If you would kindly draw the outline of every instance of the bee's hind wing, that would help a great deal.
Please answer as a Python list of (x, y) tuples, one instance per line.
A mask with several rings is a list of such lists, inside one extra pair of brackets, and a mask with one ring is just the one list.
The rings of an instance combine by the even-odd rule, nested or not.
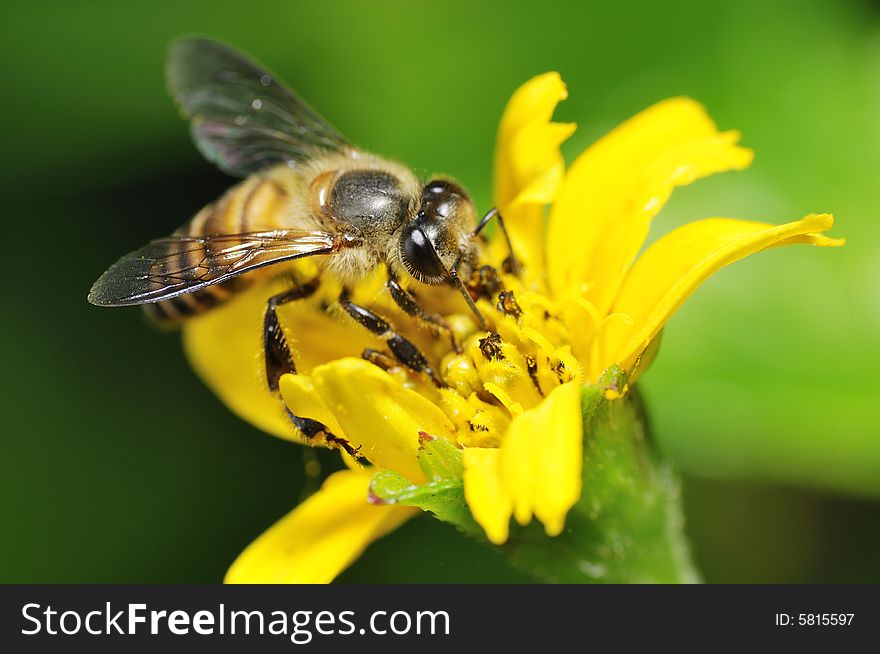
[(202, 154), (228, 174), (243, 177), (272, 165), (285, 164), (295, 168), (322, 152), (345, 152), (355, 150), (354, 146), (293, 91), (278, 80), (276, 76), (229, 46), (213, 40), (202, 38), (185, 38), (173, 42), (169, 51), (166, 73), (169, 89), (185, 116), (190, 120), (193, 137)]

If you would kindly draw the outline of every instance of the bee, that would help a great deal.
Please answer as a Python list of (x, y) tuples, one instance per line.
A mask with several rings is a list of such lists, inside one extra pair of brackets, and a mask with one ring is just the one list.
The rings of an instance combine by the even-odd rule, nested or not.
[[(482, 329), (487, 325), (465, 284), (478, 269), (480, 230), (495, 217), (510, 246), (510, 239), (496, 208), (477, 221), (475, 207), (465, 190), (449, 178), (435, 178), (423, 184), (407, 166), (358, 149), (272, 73), (227, 45), (210, 39), (192, 38), (175, 41), (168, 52), (167, 79), (170, 92), (191, 125), (192, 137), (203, 155), (225, 172), (243, 179), (170, 236), (153, 241), (116, 261), (93, 285), (87, 299), (97, 306), (145, 305), (148, 313), (162, 322), (177, 323), (223, 303), (261, 279), (279, 272), (278, 265), (305, 257), (316, 257), (321, 270), (344, 282), (338, 302), (351, 317), (384, 341), (395, 358), (413, 371), (426, 374), (440, 383), (423, 354), (378, 314), (352, 302), (350, 288), (383, 263), (390, 272), (386, 286), (400, 309), (455, 339), (445, 320), (424, 310), (398, 280), (405, 274), (426, 285), (448, 285), (461, 293)], [(277, 317), (278, 306), (311, 296), (320, 285), (320, 276), (268, 299), (263, 324), (266, 378), (270, 391), (277, 391), (280, 376), (297, 370)]]

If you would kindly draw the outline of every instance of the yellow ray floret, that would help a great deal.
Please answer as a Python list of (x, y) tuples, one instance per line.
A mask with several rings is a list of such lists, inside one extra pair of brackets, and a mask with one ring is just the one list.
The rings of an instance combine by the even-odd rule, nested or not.
[(491, 541), (499, 545), (507, 540), (511, 514), (521, 524), (527, 524), (533, 515), (543, 522), (547, 535), (554, 536), (562, 532), (567, 512), (577, 501), (581, 494), (582, 434), (580, 383), (574, 380), (555, 388), (540, 405), (515, 417), (512, 421), (500, 448), (466, 448), (463, 456), (465, 496), (472, 513)]
[(228, 583), (328, 583), (360, 555), (367, 545), (395, 528), (417, 513), (418, 509), (395, 506), (369, 504), (367, 500), (372, 471), (354, 471), (346, 470), (335, 473), (327, 479), (321, 489), (272, 526), (242, 552), (229, 569), (224, 581)]
[(567, 97), (567, 90), (558, 73), (550, 72), (533, 78), (521, 86), (513, 95), (505, 108), (498, 131), (495, 154), (493, 203), (501, 212), (509, 227), (511, 237), (516, 246), (516, 254), (529, 269), (536, 270), (542, 266), (542, 247), (544, 220), (544, 207), (553, 200), (564, 175), (564, 161), (559, 147), (575, 130), (575, 124), (550, 122), (556, 105)]
[(547, 237), (547, 272), (551, 289), (558, 298), (572, 291), (581, 292), (602, 314), (606, 312), (629, 265), (645, 241), (651, 221), (667, 201), (673, 189), (714, 173), (747, 167), (753, 159), (752, 151), (736, 145), (738, 132), (719, 132), (701, 105), (688, 98), (673, 98), (659, 103), (628, 120), (581, 154), (568, 171), (552, 210)]
[(832, 239), (818, 234), (833, 227), (833, 217), (828, 214), (815, 214), (798, 221), (776, 226), (764, 223), (719, 218), (697, 221), (674, 230), (647, 249), (628, 274), (614, 304), (614, 311), (632, 316), (632, 324), (617, 322), (609, 326), (606, 336), (606, 360), (596, 362), (592, 374), (597, 374), (614, 363), (629, 367), (688, 296), (708, 277), (722, 267), (767, 248), (797, 243), (805, 243), (820, 246), (839, 246), (845, 242), (841, 239)]
[[(319, 420), (329, 426), (321, 417), (329, 417), (342, 433), (336, 435), (347, 439), (350, 445), (375, 466), (394, 470), (414, 482), (426, 481), (418, 462), (419, 434), (422, 430), (435, 436), (454, 440), (454, 426), (439, 407), (415, 391), (403, 387), (386, 372), (363, 360), (347, 357), (316, 367), (308, 378), (301, 375), (285, 375), (281, 381), (282, 396), (287, 407), (295, 414)], [(321, 407), (318, 417), (309, 413), (316, 405), (316, 396)]]

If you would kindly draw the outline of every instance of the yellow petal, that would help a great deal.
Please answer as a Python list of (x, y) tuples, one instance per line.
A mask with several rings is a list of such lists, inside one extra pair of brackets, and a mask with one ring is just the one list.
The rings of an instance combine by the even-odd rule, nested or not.
[(554, 388), (540, 405), (514, 417), (505, 435), (500, 449), (465, 448), (463, 456), (465, 496), (475, 520), (482, 526), (492, 543), (501, 544), (507, 539), (509, 520), (512, 513), (520, 524), (527, 524), (533, 515), (542, 521), (549, 536), (561, 534), (567, 513), (580, 497), (582, 484), (581, 477), (583, 455), (580, 383), (575, 380)]
[(507, 212), (520, 205), (529, 204), (545, 205), (552, 202), (561, 183), (564, 170), (564, 162), (559, 149), (562, 143), (569, 138), (577, 126), (571, 123), (541, 123), (526, 125), (511, 141), (509, 151), (517, 192), (504, 206)]
[(272, 526), (241, 553), (227, 572), (224, 583), (328, 583), (355, 560), (370, 543), (391, 531), (418, 512), (416, 508), (373, 504), (367, 502), (369, 484), (373, 471), (355, 471), (345, 470), (331, 475), (325, 482), (321, 489)]
[(551, 212), (547, 241), (549, 285), (558, 299), (571, 292), (581, 293), (604, 317), (627, 269), (645, 241), (652, 218), (660, 211), (674, 187), (688, 184), (701, 177), (722, 171), (747, 167), (752, 159), (752, 152), (736, 145), (739, 135), (735, 132), (719, 133), (701, 105), (687, 98), (674, 98), (659, 103), (630, 119), (583, 152), (568, 171)]
[[(303, 392), (303, 384), (283, 376), (281, 391), (286, 404), (295, 414), (328, 423), (320, 416), (326, 417), (325, 410), (330, 412), (349, 443), (377, 467), (392, 469), (415, 483), (426, 481), (417, 459), (420, 431), (454, 440), (454, 426), (439, 407), (415, 391), (403, 387), (390, 375), (376, 366), (361, 359), (347, 357), (317, 367), (309, 374), (321, 399), (318, 405)], [(320, 415), (308, 415), (319, 405)]]
[(501, 450), (504, 474), (514, 502), (514, 513), (519, 523), (526, 524), (533, 513), (544, 525), (549, 536), (561, 534), (567, 512), (579, 499), (581, 491), (581, 474), (583, 457), (580, 385), (576, 380), (556, 387), (539, 406), (514, 418), (504, 439)]
[(767, 248), (797, 243), (806, 243), (822, 246), (840, 246), (844, 240), (832, 239), (818, 234), (833, 227), (833, 217), (828, 214), (813, 214), (795, 222), (777, 226), (764, 223), (718, 218), (697, 221), (674, 230), (648, 248), (629, 272), (614, 305), (614, 311), (624, 313), (633, 318), (632, 326), (619, 321), (609, 325), (606, 334), (605, 358), (595, 363), (592, 373), (593, 378), (609, 365), (617, 362), (628, 368), (658, 333), (668, 319), (696, 288), (702, 282), (721, 267)]
[(474, 518), (483, 528), (490, 542), (499, 545), (505, 543), (509, 534), (509, 522), (513, 507), (512, 499), (505, 485), (501, 470), (500, 450), (495, 448), (466, 448), (463, 452), (464, 471), (463, 475), (465, 498)]
[(550, 123), (556, 104), (567, 97), (566, 88), (558, 73), (550, 72), (535, 77), (524, 84), (513, 94), (504, 111), (499, 128), (495, 152), (493, 201), (501, 212), (516, 248), (516, 254), (528, 266), (533, 268), (540, 265), (542, 235), (543, 231), (544, 205), (553, 200), (562, 178), (564, 162), (558, 147), (576, 129), (573, 124)]

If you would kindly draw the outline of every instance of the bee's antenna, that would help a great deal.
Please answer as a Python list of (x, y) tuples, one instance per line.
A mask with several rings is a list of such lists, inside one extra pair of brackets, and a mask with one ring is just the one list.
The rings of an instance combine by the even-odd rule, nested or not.
[[(499, 210), (493, 207), (479, 222), (469, 237), (469, 241), (473, 240), (493, 218), (497, 218), (502, 232), (508, 246), (509, 256), (510, 272), (518, 277), (520, 270), (519, 262), (514, 252), (513, 245)], [(463, 260), (466, 251), (464, 247), (454, 262), (449, 272), (450, 277), (476, 317), (481, 329), (487, 329), (487, 324), (457, 272)]]
[[(513, 250), (513, 241), (510, 240), (510, 234), (507, 233), (507, 227), (504, 226), (504, 219), (497, 207), (492, 207), (486, 215), (482, 217), (468, 238), (468, 240), (473, 240), (493, 218), (497, 218), (499, 226), (507, 244), (507, 251), (511, 253), (508, 259), (510, 263), (510, 272), (518, 277), (520, 269), (519, 262)], [(461, 263), (461, 254), (452, 266), (456, 271)]]

